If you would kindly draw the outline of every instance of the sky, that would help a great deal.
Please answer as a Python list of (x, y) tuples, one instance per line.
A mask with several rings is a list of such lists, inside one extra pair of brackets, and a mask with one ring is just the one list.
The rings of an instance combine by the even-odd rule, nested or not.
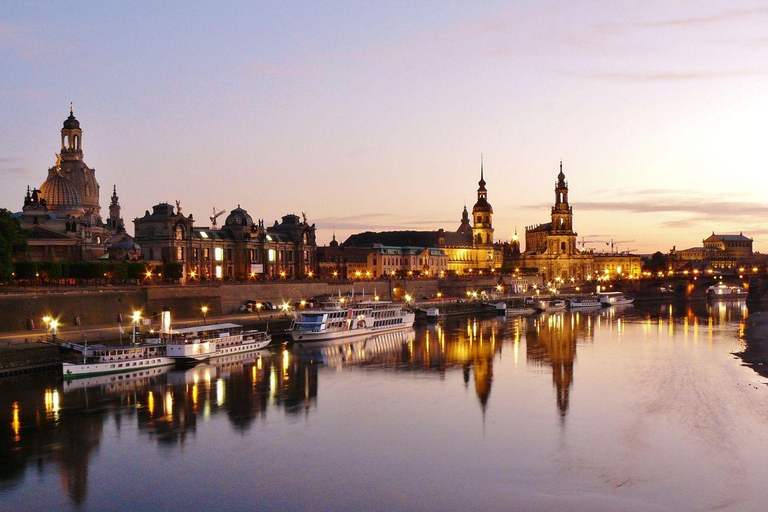
[(507, 241), (530, 225), (548, 222), (560, 160), (569, 183), (575, 228), (586, 247), (604, 250), (611, 239), (616, 249), (645, 253), (698, 246), (711, 233), (743, 233), (755, 239), (755, 250), (768, 251), (765, 138), (768, 131), (768, 2), (669, 1), (431, 1), (323, 2), (14, 2), (0, 21), (0, 207), (19, 212), (27, 185), (40, 187), (60, 148), (60, 130), (72, 102), (83, 131), (84, 161), (97, 172), (104, 215), (115, 183), (129, 233), (134, 219), (158, 203), (180, 201), (185, 214), (193, 213), (198, 226), (207, 226), (213, 208), (231, 210), (239, 205), (270, 225), (285, 214), (305, 212), (321, 244), (366, 230), (459, 228), (462, 208), (475, 204), (482, 154), (496, 240)]

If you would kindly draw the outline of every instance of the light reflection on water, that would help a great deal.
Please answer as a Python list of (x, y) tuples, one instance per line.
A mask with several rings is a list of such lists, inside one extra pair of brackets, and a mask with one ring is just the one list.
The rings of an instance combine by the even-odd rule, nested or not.
[(540, 510), (565, 507), (577, 510), (629, 510), (758, 509), (767, 497), (768, 405), (761, 379), (730, 354), (740, 348), (739, 334), (748, 311), (744, 302), (600, 310), (514, 318), (468, 318), (341, 344), (299, 346), (231, 357), (183, 371), (170, 368), (63, 382), (53, 374), (0, 380), (0, 461), (0, 498), (17, 510), (63, 508), (127, 510), (252, 509), (256, 502), (260, 509), (374, 510), (457, 509)]

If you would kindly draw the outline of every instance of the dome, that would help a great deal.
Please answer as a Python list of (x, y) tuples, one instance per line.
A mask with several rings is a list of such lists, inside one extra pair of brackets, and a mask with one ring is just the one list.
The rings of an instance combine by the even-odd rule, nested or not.
[(475, 204), (473, 208), (473, 214), (478, 213), (493, 213), (492, 207), (485, 198), (480, 198)]
[(41, 185), (40, 190), (41, 195), (46, 201), (46, 207), (54, 212), (69, 213), (82, 213), (82, 199), (75, 186), (71, 181), (60, 174), (61, 173), (57, 173), (50, 177)]
[(134, 250), (140, 250), (140, 246), (131, 240), (127, 238), (125, 238), (115, 244), (111, 246), (125, 251)]
[(68, 118), (64, 121), (63, 126), (64, 129), (80, 129), (80, 125), (79, 121), (75, 118), (72, 111), (70, 111), (70, 114)]
[(240, 226), (251, 227), (253, 224), (253, 220), (246, 210), (239, 207), (233, 210), (232, 210), (227, 218), (226, 217), (225, 224), (227, 226)]

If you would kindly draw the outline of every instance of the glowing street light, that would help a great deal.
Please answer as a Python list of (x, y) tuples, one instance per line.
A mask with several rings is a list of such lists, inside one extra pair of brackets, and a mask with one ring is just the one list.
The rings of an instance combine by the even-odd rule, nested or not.
[(51, 329), (52, 335), (52, 341), (56, 343), (57, 337), (57, 331), (59, 324), (57, 320), (55, 319), (51, 319), (49, 323)]
[(405, 294), (405, 300), (407, 304), (410, 304), (412, 300), (412, 296), (409, 294)]
[(132, 333), (132, 343), (136, 344), (137, 332), (138, 324), (141, 318), (141, 311), (137, 310), (135, 310), (132, 315), (133, 330)]
[(206, 323), (207, 315), (209, 308), (208, 306), (203, 306), (202, 305), (201, 310), (203, 317), (203, 321), (204, 325)]

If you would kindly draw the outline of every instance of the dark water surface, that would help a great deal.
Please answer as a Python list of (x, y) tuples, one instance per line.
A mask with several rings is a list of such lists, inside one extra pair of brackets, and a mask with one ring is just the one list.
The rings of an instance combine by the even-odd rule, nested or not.
[(148, 375), (102, 377), (66, 382), (51, 374), (0, 380), (0, 510), (123, 510), (128, 511), (175, 510), (562, 510), (607, 511), (766, 510), (768, 501), (768, 391), (762, 379), (732, 354), (741, 349), (741, 320), (748, 314), (745, 304), (613, 309), (512, 319), (470, 318), (360, 342), (326, 347), (281, 347), (183, 371), (165, 368)]

